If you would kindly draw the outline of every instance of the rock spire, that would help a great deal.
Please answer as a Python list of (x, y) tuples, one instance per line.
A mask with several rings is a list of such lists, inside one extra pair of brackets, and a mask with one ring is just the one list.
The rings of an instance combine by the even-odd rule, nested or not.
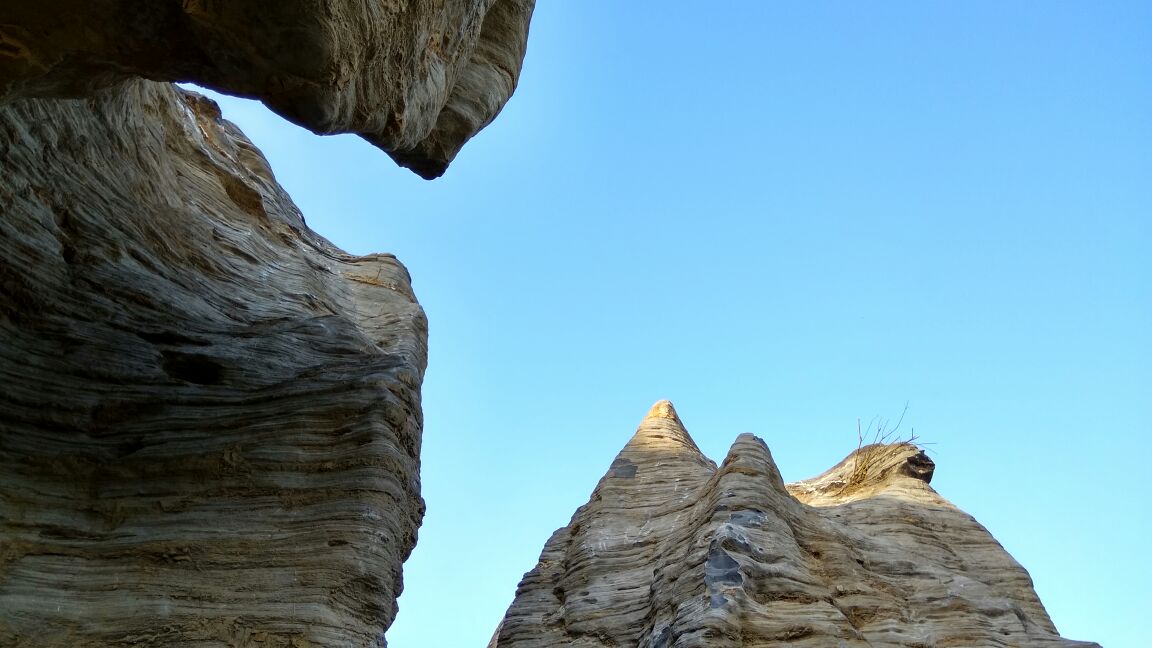
[(821, 477), (787, 486), (763, 440), (749, 434), (740, 435), (719, 467), (702, 456), (668, 401), (657, 402), (571, 522), (550, 537), (536, 567), (527, 573), (488, 648), (537, 648), (625, 646), (644, 648), (694, 648), (778, 646), (862, 648), (930, 646), (1096, 647), (1060, 637), (1036, 595), (1026, 571), (977, 522), (942, 498), (929, 485), (934, 464), (911, 443), (862, 447)]

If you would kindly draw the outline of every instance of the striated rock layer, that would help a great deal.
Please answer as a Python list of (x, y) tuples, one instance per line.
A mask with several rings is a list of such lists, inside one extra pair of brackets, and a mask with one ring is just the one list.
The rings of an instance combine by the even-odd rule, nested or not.
[[(204, 98), (161, 83), (128, 80), (81, 99), (22, 99), (0, 105), (0, 557), (0, 644), (7, 647), (248, 646), (381, 646), (401, 587), (400, 565), (413, 546), (424, 507), (419, 495), (420, 387), (426, 360), (426, 321), (404, 268), (390, 255), (349, 256), (309, 230), (257, 149)], [(6, 15), (23, 4), (4, 3)]]
[(429, 179), (441, 175), (465, 142), (496, 116), (516, 88), (535, 0), (105, 0), (60, 0), (47, 4), (32, 0), (5, 0), (0, 5), (0, 101), (31, 97), (78, 97), (134, 77), (168, 81), (190, 81), (228, 93), (259, 99), (276, 113), (319, 134), (356, 133), (390, 154), (398, 163)]
[(820, 477), (786, 486), (763, 440), (742, 434), (719, 467), (702, 455), (669, 402), (657, 403), (571, 522), (548, 539), (538, 565), (525, 576), (489, 648), (618, 647), (656, 648), (790, 646), (857, 648), (874, 647), (943, 648), (947, 646), (1087, 648), (1096, 644), (1061, 639), (1036, 595), (1027, 572), (973, 518), (952, 506), (929, 486), (934, 464), (913, 444), (865, 446)]
[(516, 87), (534, 0), (109, 0), (105, 2), (4, 0), (0, 10), (0, 646), (340, 646), (378, 646), (395, 614), (402, 562), (411, 550), (424, 509), (419, 494), (420, 386), (426, 362), (427, 326), (405, 270), (391, 255), (348, 256), (309, 230), (256, 149), (207, 99), (155, 81), (189, 81), (260, 100), (281, 115), (318, 133), (356, 132), (423, 177), (438, 177), (467, 140), (494, 118)]

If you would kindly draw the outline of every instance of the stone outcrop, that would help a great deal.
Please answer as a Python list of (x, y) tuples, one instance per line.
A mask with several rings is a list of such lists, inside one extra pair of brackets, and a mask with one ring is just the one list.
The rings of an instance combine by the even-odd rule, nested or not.
[(64, 0), (47, 4), (30, 0), (6, 0), (0, 4), (0, 101), (33, 97), (82, 97), (135, 76), (158, 81), (189, 81), (227, 93), (260, 99), (276, 113), (319, 134), (356, 133), (388, 153), (400, 164), (429, 179), (441, 175), (464, 143), (494, 118), (516, 87), (535, 0), (233, 0)]
[(0, 646), (378, 646), (395, 612), (402, 562), (412, 548), (424, 508), (419, 493), (420, 387), (426, 360), (426, 322), (405, 270), (391, 255), (349, 256), (310, 230), (256, 148), (207, 99), (160, 82), (130, 81), (76, 100), (21, 99), (0, 107), (0, 390)]
[(546, 544), (537, 566), (526, 574), (489, 648), (527, 648), (633, 646), (652, 648), (795, 646), (856, 648), (974, 646), (1088, 648), (1096, 644), (1061, 639), (1036, 595), (1028, 574), (981, 525), (937, 494), (929, 485), (934, 465), (912, 444), (864, 446), (822, 476), (786, 486), (763, 440), (742, 434), (719, 467), (703, 456), (684, 428), (670, 402), (657, 403), (567, 527), (559, 529)]
[(239, 646), (264, 648), (382, 646), (401, 587), (401, 564), (413, 547), (424, 507), (419, 494), (420, 387), (426, 362), (427, 324), (403, 267), (392, 255), (349, 256), (310, 230), (258, 151), (205, 97), (177, 89), (166, 81), (189, 81), (262, 101), (277, 113), (319, 134), (355, 132), (425, 178), (440, 175), (466, 140), (492, 120), (516, 87), (534, 0), (284, 0), (111, 0), (106, 2), (6, 0), (0, 8), (0, 645), (18, 647)]

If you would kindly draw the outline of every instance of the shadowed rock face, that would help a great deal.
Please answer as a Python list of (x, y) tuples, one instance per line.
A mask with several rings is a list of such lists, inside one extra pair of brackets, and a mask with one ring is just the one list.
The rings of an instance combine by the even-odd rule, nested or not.
[(426, 321), (403, 267), (390, 255), (349, 256), (311, 232), (253, 145), (206, 99), (161, 83), (131, 81), (80, 100), (17, 100), (0, 107), (0, 155), (5, 167), (0, 189), (0, 637), (2, 646), (378, 646), (396, 611), (401, 563), (413, 546), (424, 507), (419, 495), (420, 387), (426, 360)]
[(6, 0), (0, 4), (0, 101), (31, 97), (80, 97), (132, 77), (169, 81), (189, 81), (232, 94), (260, 99), (276, 113), (319, 134), (357, 133), (426, 179), (441, 175), (464, 143), (496, 116), (516, 87), (535, 0), (113, 0), (109, 1), (63, 0), (47, 3), (30, 0)]
[(1064, 648), (1097, 646), (1060, 638), (1035, 593), (1029, 575), (977, 522), (938, 495), (929, 485), (933, 464), (917, 447), (907, 444), (866, 447), (818, 478), (786, 486), (766, 445), (757, 437), (741, 434), (719, 468), (701, 454), (667, 401), (655, 405), (571, 523), (549, 538), (536, 568), (526, 574), (489, 648), (516, 648), (633, 646), (653, 648), (788, 646), (841, 647), (1047, 646)]

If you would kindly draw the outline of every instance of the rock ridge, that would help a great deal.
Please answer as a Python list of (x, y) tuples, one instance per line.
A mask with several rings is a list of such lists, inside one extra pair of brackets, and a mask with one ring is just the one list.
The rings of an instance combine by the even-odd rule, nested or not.
[[(860, 448), (820, 477), (785, 485), (766, 443), (751, 434), (740, 434), (719, 468), (702, 456), (668, 402), (657, 403), (570, 523), (550, 537), (536, 567), (524, 576), (489, 648), (526, 648), (630, 646), (654, 648), (794, 646), (889, 647), (997, 646), (1092, 647), (1098, 644), (1061, 639), (1035, 593), (1029, 575), (977, 522), (938, 495), (929, 484), (935, 464), (913, 444), (879, 444)], [(675, 440), (651, 455), (653, 434)]]

